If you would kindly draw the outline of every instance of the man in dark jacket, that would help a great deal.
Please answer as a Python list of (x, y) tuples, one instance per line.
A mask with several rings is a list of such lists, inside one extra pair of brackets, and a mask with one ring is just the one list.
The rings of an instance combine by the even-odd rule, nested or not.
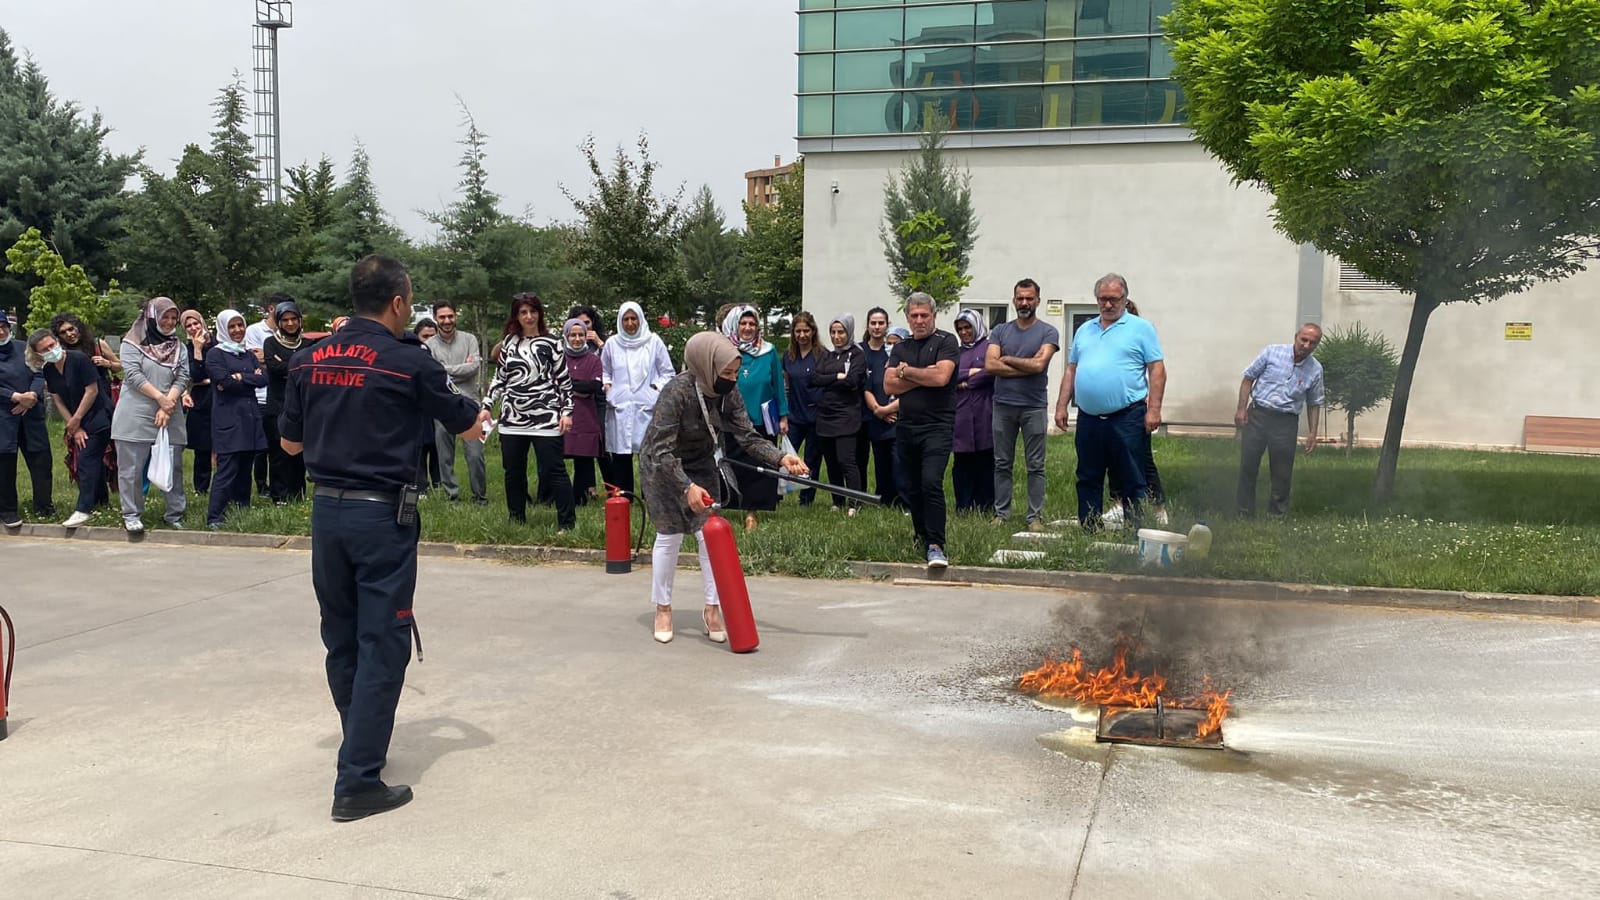
[(289, 360), (301, 349), (314, 345), (317, 341), (303, 337), (301, 311), (293, 301), (282, 301), (274, 309), (275, 330), (263, 342), (263, 363), (269, 378), (267, 389), (264, 425), (269, 463), (269, 494), (274, 503), (280, 504), (305, 499), (306, 468), (300, 456), (287, 454), (280, 446), (277, 421), (282, 411), (289, 370)]

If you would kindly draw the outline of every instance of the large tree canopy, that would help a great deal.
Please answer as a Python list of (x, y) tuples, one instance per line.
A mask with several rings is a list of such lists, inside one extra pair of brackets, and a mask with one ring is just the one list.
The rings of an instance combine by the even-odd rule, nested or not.
[[(68, 265), (80, 265), (94, 282), (103, 286), (115, 270), (110, 248), (121, 232), (120, 209), (126, 183), (138, 163), (137, 157), (112, 154), (103, 143), (109, 131), (98, 114), (84, 116), (76, 104), (54, 97), (45, 76), (32, 60), (19, 61), (7, 34), (0, 29), (0, 246), (9, 247), (29, 228), (35, 228)], [(0, 275), (0, 307), (22, 305), (30, 282), (26, 277)]]
[(1442, 303), (1491, 300), (1575, 273), (1600, 252), (1600, 0), (1180, 0), (1166, 24), (1195, 135), (1238, 179), (1273, 193), (1275, 225), (1291, 239), (1307, 242), (1415, 296), (1374, 491), (1380, 502), (1390, 498), (1410, 388), (1429, 314)]

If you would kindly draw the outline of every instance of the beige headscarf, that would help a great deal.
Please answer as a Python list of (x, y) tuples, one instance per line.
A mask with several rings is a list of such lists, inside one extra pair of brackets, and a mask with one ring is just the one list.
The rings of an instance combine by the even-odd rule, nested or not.
[(714, 332), (700, 332), (691, 337), (685, 347), (685, 368), (693, 377), (697, 386), (705, 396), (715, 396), (714, 385), (719, 375), (727, 366), (740, 358), (740, 351), (721, 334)]

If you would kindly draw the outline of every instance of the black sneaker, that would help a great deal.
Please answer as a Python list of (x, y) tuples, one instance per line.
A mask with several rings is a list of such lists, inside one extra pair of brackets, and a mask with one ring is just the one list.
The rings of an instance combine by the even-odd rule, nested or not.
[(333, 802), (331, 814), (333, 821), (344, 822), (353, 821), (392, 810), (409, 803), (413, 798), (412, 788), (405, 785), (388, 786), (384, 785), (356, 795), (345, 797), (336, 797)]

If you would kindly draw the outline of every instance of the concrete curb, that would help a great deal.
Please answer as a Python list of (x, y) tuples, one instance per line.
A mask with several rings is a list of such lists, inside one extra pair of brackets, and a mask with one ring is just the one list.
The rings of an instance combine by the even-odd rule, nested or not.
[[(1119, 574), (953, 566), (932, 577), (924, 565), (853, 561), (849, 563), (853, 577), (870, 580), (906, 580), (925, 585), (1030, 587), (1089, 593), (1116, 593), (1139, 596), (1315, 603), (1600, 620), (1600, 597), (1560, 596), (1299, 584)], [(132, 539), (119, 527), (89, 526), (68, 530), (59, 525), (25, 524), (17, 529), (4, 529), (5, 535), (71, 540), (255, 549), (310, 550), (310, 537), (246, 533), (157, 529)], [(523, 562), (603, 563), (604, 551), (579, 548), (464, 544), (421, 542), (419, 556)], [(635, 564), (648, 564), (648, 555), (638, 555)]]
[(1535, 595), (1349, 586), (1331, 586), (1231, 580), (953, 566), (930, 578), (930, 569), (921, 565), (872, 562), (851, 562), (852, 574), (859, 578), (879, 580), (910, 579), (930, 585), (951, 582), (1057, 589), (1085, 593), (1116, 593), (1139, 596), (1246, 600), (1272, 602), (1303, 602), (1479, 613), (1530, 615), (1576, 619), (1600, 619), (1600, 597)]

